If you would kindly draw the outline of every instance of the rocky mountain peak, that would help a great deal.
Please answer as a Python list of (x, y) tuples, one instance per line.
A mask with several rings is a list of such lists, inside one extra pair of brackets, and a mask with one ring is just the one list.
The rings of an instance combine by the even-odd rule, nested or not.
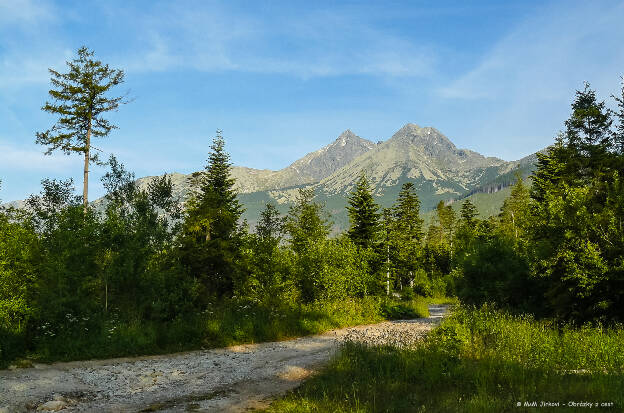
[(361, 138), (354, 133), (349, 129), (347, 129), (339, 135), (334, 143), (340, 146), (344, 146), (349, 144), (352, 145), (361, 145), (362, 143), (366, 143), (370, 142)]
[(299, 176), (305, 176), (308, 182), (312, 182), (319, 181), (339, 169), (346, 165), (354, 159), (366, 152), (372, 149), (376, 146), (373, 142), (362, 138), (353, 133), (350, 129), (347, 129), (332, 143), (314, 152), (312, 152), (290, 165), (286, 170), (294, 170)]
[(436, 129), (432, 127), (420, 127), (417, 125), (409, 122), (396, 132), (389, 141), (390, 142), (417, 146), (429, 152), (433, 152), (437, 154), (446, 151), (457, 151), (456, 146), (445, 136)]
[(407, 123), (396, 132), (395, 135), (401, 134), (405, 135), (406, 134), (415, 134), (419, 133), (422, 128), (418, 125), (413, 123)]

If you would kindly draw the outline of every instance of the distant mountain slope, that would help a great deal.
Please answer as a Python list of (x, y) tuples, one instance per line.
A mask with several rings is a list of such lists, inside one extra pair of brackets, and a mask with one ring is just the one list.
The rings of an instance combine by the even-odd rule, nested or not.
[[(486, 157), (474, 151), (458, 148), (436, 128), (419, 126), (411, 123), (402, 127), (388, 140), (377, 144), (356, 135), (350, 130), (346, 130), (332, 143), (297, 160), (287, 167), (278, 171), (256, 169), (239, 166), (231, 168), (240, 200), (246, 209), (243, 217), (253, 226), (265, 204), (269, 202), (277, 204), (280, 211), (286, 212), (297, 195), (299, 188), (306, 187), (314, 189), (320, 202), (324, 202), (334, 221), (336, 231), (345, 229), (348, 225), (346, 210), (347, 196), (362, 173), (366, 174), (373, 187), (376, 200), (383, 208), (393, 204), (402, 185), (406, 182), (413, 182), (417, 190), (423, 212), (433, 209), (439, 201), (460, 200), (468, 196), (478, 201), (477, 205), (484, 216), (497, 213), (503, 194), (487, 197), (515, 182), (516, 173), (525, 178), (535, 169), (536, 155), (531, 155), (517, 161), (509, 162), (493, 157)], [(169, 175), (174, 185), (174, 194), (184, 203), (190, 191), (189, 175), (174, 173)], [(146, 177), (138, 179), (138, 186), (145, 186), (156, 177)]]
[(404, 180), (413, 180), (419, 184), (421, 190), (433, 190), (436, 195), (445, 193), (459, 195), (471, 189), (483, 181), (489, 175), (495, 176), (509, 163), (497, 158), (487, 158), (473, 151), (456, 148), (454, 144), (437, 130), (429, 127), (421, 128), (414, 124), (407, 124), (398, 131), (388, 140), (380, 144), (374, 149), (362, 155), (347, 165), (321, 181), (319, 185), (326, 194), (340, 194), (349, 192), (360, 174), (365, 173), (374, 187), (377, 194), (381, 194), (385, 188), (392, 187)]
[(262, 191), (277, 190), (285, 188), (316, 183), (347, 164), (360, 155), (374, 148), (375, 143), (357, 136), (350, 130), (346, 130), (332, 143), (314, 152), (309, 153), (287, 167), (277, 171), (256, 169), (238, 166), (233, 167), (232, 174), (236, 181), (236, 187), (242, 194)]

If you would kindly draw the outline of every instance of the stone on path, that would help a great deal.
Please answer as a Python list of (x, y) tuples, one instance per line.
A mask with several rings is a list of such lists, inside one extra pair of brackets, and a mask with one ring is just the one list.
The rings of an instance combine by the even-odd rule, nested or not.
[(59, 411), (63, 409), (68, 406), (68, 403), (63, 400), (52, 400), (40, 405), (37, 409), (37, 411)]

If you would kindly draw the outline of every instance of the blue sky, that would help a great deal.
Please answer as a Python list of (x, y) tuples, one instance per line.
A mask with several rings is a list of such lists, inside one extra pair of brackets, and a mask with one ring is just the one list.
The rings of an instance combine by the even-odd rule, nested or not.
[[(436, 127), (458, 146), (512, 161), (550, 145), (567, 117), (574, 92), (588, 80), (603, 99), (617, 92), (624, 71), (624, 1), (484, 1), (328, 2), (92, 1), (0, 0), (0, 200), (22, 199), (39, 190), (42, 177), (72, 178), (81, 186), (81, 157), (43, 154), (44, 148), (35, 144), (35, 132), (48, 129), (56, 119), (40, 110), (49, 89), (48, 67), (61, 71), (82, 44), (94, 50), (99, 60), (126, 71), (126, 82), (117, 90), (135, 98), (110, 117), (120, 128), (96, 144), (106, 154), (113, 153), (139, 176), (177, 171), (187, 173), (203, 167), (215, 129), (222, 128), (233, 163), (256, 168), (281, 169), (300, 157), (327, 144), (348, 128), (368, 140), (386, 140), (406, 122)], [(99, 179), (104, 169), (95, 167), (91, 179), (92, 198), (103, 194)]]

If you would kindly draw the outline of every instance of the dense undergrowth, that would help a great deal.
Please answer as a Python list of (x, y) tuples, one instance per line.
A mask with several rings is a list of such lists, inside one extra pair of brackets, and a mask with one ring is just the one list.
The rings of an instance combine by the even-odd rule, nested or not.
[[(426, 301), (421, 296), (409, 301), (397, 301), (376, 297), (367, 297), (362, 299), (324, 300), (309, 304), (274, 306), (255, 304), (248, 301), (232, 300), (211, 306), (212, 310), (164, 323), (138, 321), (132, 322), (117, 322), (113, 319), (89, 329), (89, 320), (73, 318), (69, 321), (81, 327), (40, 336), (32, 350), (5, 357), (4, 368), (11, 361), (21, 357), (17, 364), (28, 365), (30, 360), (44, 362), (156, 354), (257, 342), (282, 340), (295, 337), (320, 333), (336, 328), (361, 324), (373, 323), (392, 318), (415, 318), (428, 316)], [(11, 338), (17, 342), (25, 339), (16, 335)]]
[(374, 347), (348, 342), (326, 370), (283, 399), (274, 403), (269, 410), (276, 412), (480, 412), (521, 412), (538, 410), (524, 403), (541, 402), (560, 403), (555, 411), (586, 411), (587, 407), (573, 406), (570, 402), (589, 402), (600, 411), (621, 411), (624, 406), (624, 327), (615, 325), (611, 327), (562, 325), (546, 321), (537, 321), (527, 316), (512, 316), (486, 306), (480, 309), (459, 309), (431, 333), (425, 341), (410, 349), (400, 349), (392, 347)]

